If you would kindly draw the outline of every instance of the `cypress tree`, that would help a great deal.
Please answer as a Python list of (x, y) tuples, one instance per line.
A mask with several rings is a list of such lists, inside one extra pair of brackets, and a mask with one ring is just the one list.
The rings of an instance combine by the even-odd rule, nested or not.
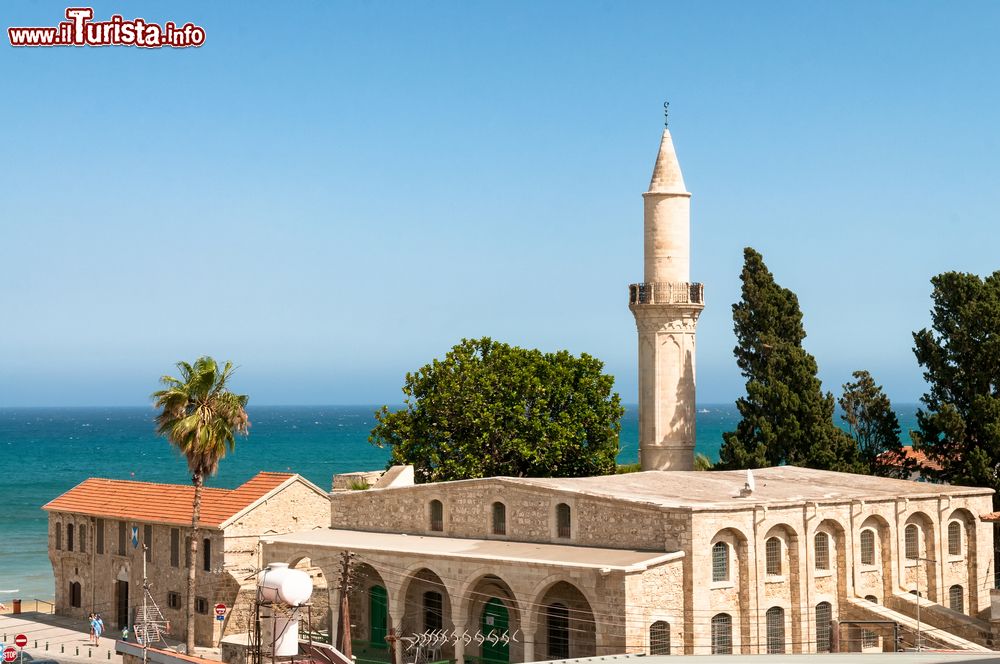
[(724, 433), (719, 467), (731, 469), (751, 468), (786, 464), (833, 470), (856, 471), (860, 468), (853, 439), (833, 423), (835, 401), (832, 393), (823, 393), (815, 359), (801, 347), (806, 334), (802, 322), (802, 315), (796, 295), (775, 282), (760, 253), (749, 247), (744, 250), (741, 301), (733, 305), (734, 329), (738, 342), (734, 352), (739, 367), (746, 380), (746, 395), (735, 402), (742, 417), (735, 431)]

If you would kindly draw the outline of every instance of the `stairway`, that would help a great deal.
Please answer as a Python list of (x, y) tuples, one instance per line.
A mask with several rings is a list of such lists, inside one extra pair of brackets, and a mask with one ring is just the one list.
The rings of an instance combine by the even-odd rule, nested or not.
[[(899, 624), (902, 641), (902, 647), (908, 649), (917, 647), (916, 639), (918, 624), (915, 618), (885, 606), (873, 603), (860, 598), (846, 598), (842, 611), (846, 617), (842, 622), (852, 619), (892, 621)], [(940, 619), (936, 620), (938, 625), (927, 620), (932, 611), (924, 611), (924, 606), (932, 605), (943, 608), (924, 599), (921, 608), (921, 623), (919, 624), (920, 644), (923, 648), (967, 651), (972, 652), (993, 652), (986, 646), (953, 633), (954, 625), (947, 629), (942, 628)], [(881, 630), (872, 628), (885, 638), (888, 634)], [(976, 620), (969, 617), (970, 622)]]

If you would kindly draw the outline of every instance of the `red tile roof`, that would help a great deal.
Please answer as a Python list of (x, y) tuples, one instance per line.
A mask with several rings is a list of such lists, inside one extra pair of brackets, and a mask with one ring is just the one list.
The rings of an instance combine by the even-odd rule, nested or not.
[[(93, 516), (177, 525), (191, 525), (194, 486), (96, 478), (89, 478), (43, 506), (44, 510), (84, 514)], [(236, 489), (207, 488), (203, 489), (199, 525), (205, 527), (218, 527), (296, 475), (288, 473), (261, 472)]]
[[(920, 450), (914, 450), (912, 446), (903, 446), (902, 449), (905, 460), (914, 462), (917, 469), (925, 469), (938, 471), (942, 469), (941, 463), (933, 460), (930, 460), (924, 452)], [(889, 452), (883, 452), (880, 456), (885, 463), (893, 465), (902, 465), (896, 454)]]

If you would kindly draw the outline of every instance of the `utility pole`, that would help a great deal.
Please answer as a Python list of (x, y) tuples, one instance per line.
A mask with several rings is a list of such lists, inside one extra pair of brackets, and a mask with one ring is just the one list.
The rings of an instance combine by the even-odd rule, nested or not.
[(342, 554), (342, 565), (340, 586), (339, 619), (338, 632), (336, 642), (337, 649), (349, 659), (352, 659), (351, 628), (349, 597), (352, 589), (351, 568), (355, 553), (345, 550)]

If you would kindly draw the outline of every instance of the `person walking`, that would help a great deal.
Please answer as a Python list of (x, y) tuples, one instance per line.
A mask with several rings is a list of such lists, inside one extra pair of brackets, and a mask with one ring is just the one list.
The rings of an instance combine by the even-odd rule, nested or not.
[(94, 643), (94, 638), (96, 627), (96, 622), (95, 613), (92, 612), (88, 614), (89, 630), (89, 642), (92, 646)]
[(95, 646), (99, 645), (99, 640), (101, 635), (104, 630), (104, 624), (99, 613), (95, 615), (95, 635), (94, 644)]

